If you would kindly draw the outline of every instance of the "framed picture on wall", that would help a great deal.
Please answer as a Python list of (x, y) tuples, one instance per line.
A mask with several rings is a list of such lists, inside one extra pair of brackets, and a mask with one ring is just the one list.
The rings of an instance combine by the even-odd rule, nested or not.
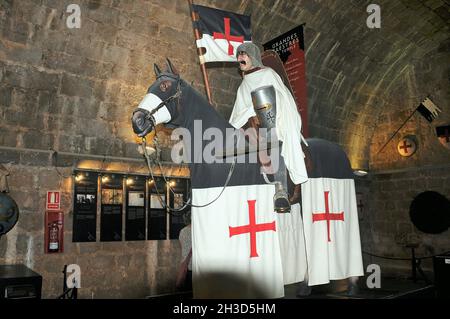
[(164, 209), (163, 203), (165, 203), (165, 195), (151, 194), (150, 199), (150, 207), (153, 209)]

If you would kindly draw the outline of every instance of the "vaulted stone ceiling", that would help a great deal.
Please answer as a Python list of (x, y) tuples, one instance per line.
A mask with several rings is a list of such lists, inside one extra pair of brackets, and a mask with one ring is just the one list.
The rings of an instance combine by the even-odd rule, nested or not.
[[(171, 1), (91, 0), (79, 1), (82, 12), (82, 29), (68, 29), (65, 22), (68, 15), (65, 1), (44, 0), (36, 1), (9, 1), (0, 2), (0, 78), (5, 91), (3, 104), (10, 104), (15, 107), (0, 109), (4, 114), (0, 117), (1, 143), (11, 147), (44, 148), (48, 145), (61, 151), (138, 156), (129, 118), (152, 80), (154, 62), (161, 64), (167, 56), (173, 59), (185, 79), (203, 91), (187, 1)], [(368, 14), (365, 9), (373, 1), (321, 0), (261, 0), (199, 0), (194, 3), (251, 15), (254, 41), (261, 44), (305, 22), (305, 38), (310, 135), (335, 141), (344, 146), (354, 167), (367, 167), (370, 162), (378, 165), (380, 160), (373, 155), (425, 97), (430, 94), (436, 104), (448, 110), (450, 50), (448, 1), (391, 0), (375, 1), (381, 7), (381, 29), (369, 29), (366, 24)], [(213, 92), (213, 100), (222, 114), (228, 119), (240, 79), (234, 64), (207, 67)], [(431, 140), (433, 127), (413, 118), (411, 130), (425, 131)], [(447, 110), (438, 124), (449, 124), (450, 116)], [(32, 112), (34, 121), (27, 120)]]
[[(310, 135), (333, 140), (345, 146), (354, 167), (368, 167), (369, 149), (373, 138), (386, 119), (382, 114), (397, 111), (411, 112), (429, 94), (438, 105), (447, 107), (450, 96), (449, 84), (450, 41), (449, 37), (450, 7), (448, 1), (435, 0), (431, 1), (408, 0), (402, 1), (336, 1), (332, 0), (316, 1), (287, 1), (277, 0), (257, 1), (246, 0), (242, 1), (205, 1), (201, 3), (252, 15), (253, 40), (260, 44), (302, 23), (306, 23), (305, 37)], [(370, 3), (377, 3), (381, 9), (381, 29), (369, 29), (365, 23), (369, 15), (365, 10)], [(400, 119), (392, 122), (379, 140), (383, 142), (402, 123)]]

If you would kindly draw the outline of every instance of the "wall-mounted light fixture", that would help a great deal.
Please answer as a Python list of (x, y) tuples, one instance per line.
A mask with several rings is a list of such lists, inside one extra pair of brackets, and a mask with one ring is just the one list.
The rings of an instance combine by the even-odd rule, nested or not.
[(107, 183), (110, 179), (109, 176), (105, 175), (104, 174), (101, 178), (101, 182), (103, 183)]
[(134, 183), (134, 179), (129, 177), (127, 177), (126, 180), (126, 185), (133, 185)]
[(176, 186), (176, 181), (174, 180), (170, 180), (172, 181), (168, 181), (170, 182), (168, 183), (170, 187), (172, 187)]
[(367, 175), (368, 175), (368, 171), (364, 169), (356, 169), (353, 171), (354, 175), (361, 177), (363, 177)]
[[(148, 155), (149, 156), (151, 156), (156, 153), (156, 149), (153, 147), (147, 145), (146, 148), (145, 148)], [(144, 155), (144, 149), (142, 144), (139, 144), (137, 150), (138, 148), (138, 152), (142, 155)]]

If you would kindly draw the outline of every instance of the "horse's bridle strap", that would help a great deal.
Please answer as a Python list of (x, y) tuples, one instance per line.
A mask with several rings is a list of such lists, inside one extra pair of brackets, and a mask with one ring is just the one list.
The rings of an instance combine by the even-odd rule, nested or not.
[(154, 113), (155, 113), (161, 108), (174, 99), (179, 97), (180, 95), (181, 97), (181, 88), (180, 81), (178, 81), (177, 84), (177, 88), (175, 93), (164, 100), (160, 103), (159, 102), (158, 106), (151, 111), (149, 113), (146, 117), (146, 118), (151, 119), (151, 116), (152, 118)]

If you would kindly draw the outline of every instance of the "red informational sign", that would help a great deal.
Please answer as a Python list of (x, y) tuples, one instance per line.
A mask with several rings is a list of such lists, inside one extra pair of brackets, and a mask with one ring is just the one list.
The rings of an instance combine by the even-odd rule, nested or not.
[(44, 241), (45, 253), (59, 253), (63, 252), (64, 248), (63, 246), (64, 242), (64, 213), (61, 211), (46, 211), (45, 216), (45, 221), (44, 228), (45, 226), (44, 237), (45, 235)]
[(56, 211), (60, 210), (61, 204), (61, 195), (60, 191), (48, 191), (47, 193), (46, 206), (46, 210), (49, 211)]
[(265, 50), (272, 50), (278, 53), (282, 61), (289, 80), (290, 85), (292, 88), (294, 97), (296, 101), (298, 111), (300, 114), (302, 121), (302, 133), (305, 138), (309, 137), (308, 125), (307, 102), (306, 69), (304, 35), (303, 25), (301, 25), (283, 34), (264, 44), (263, 46)]

